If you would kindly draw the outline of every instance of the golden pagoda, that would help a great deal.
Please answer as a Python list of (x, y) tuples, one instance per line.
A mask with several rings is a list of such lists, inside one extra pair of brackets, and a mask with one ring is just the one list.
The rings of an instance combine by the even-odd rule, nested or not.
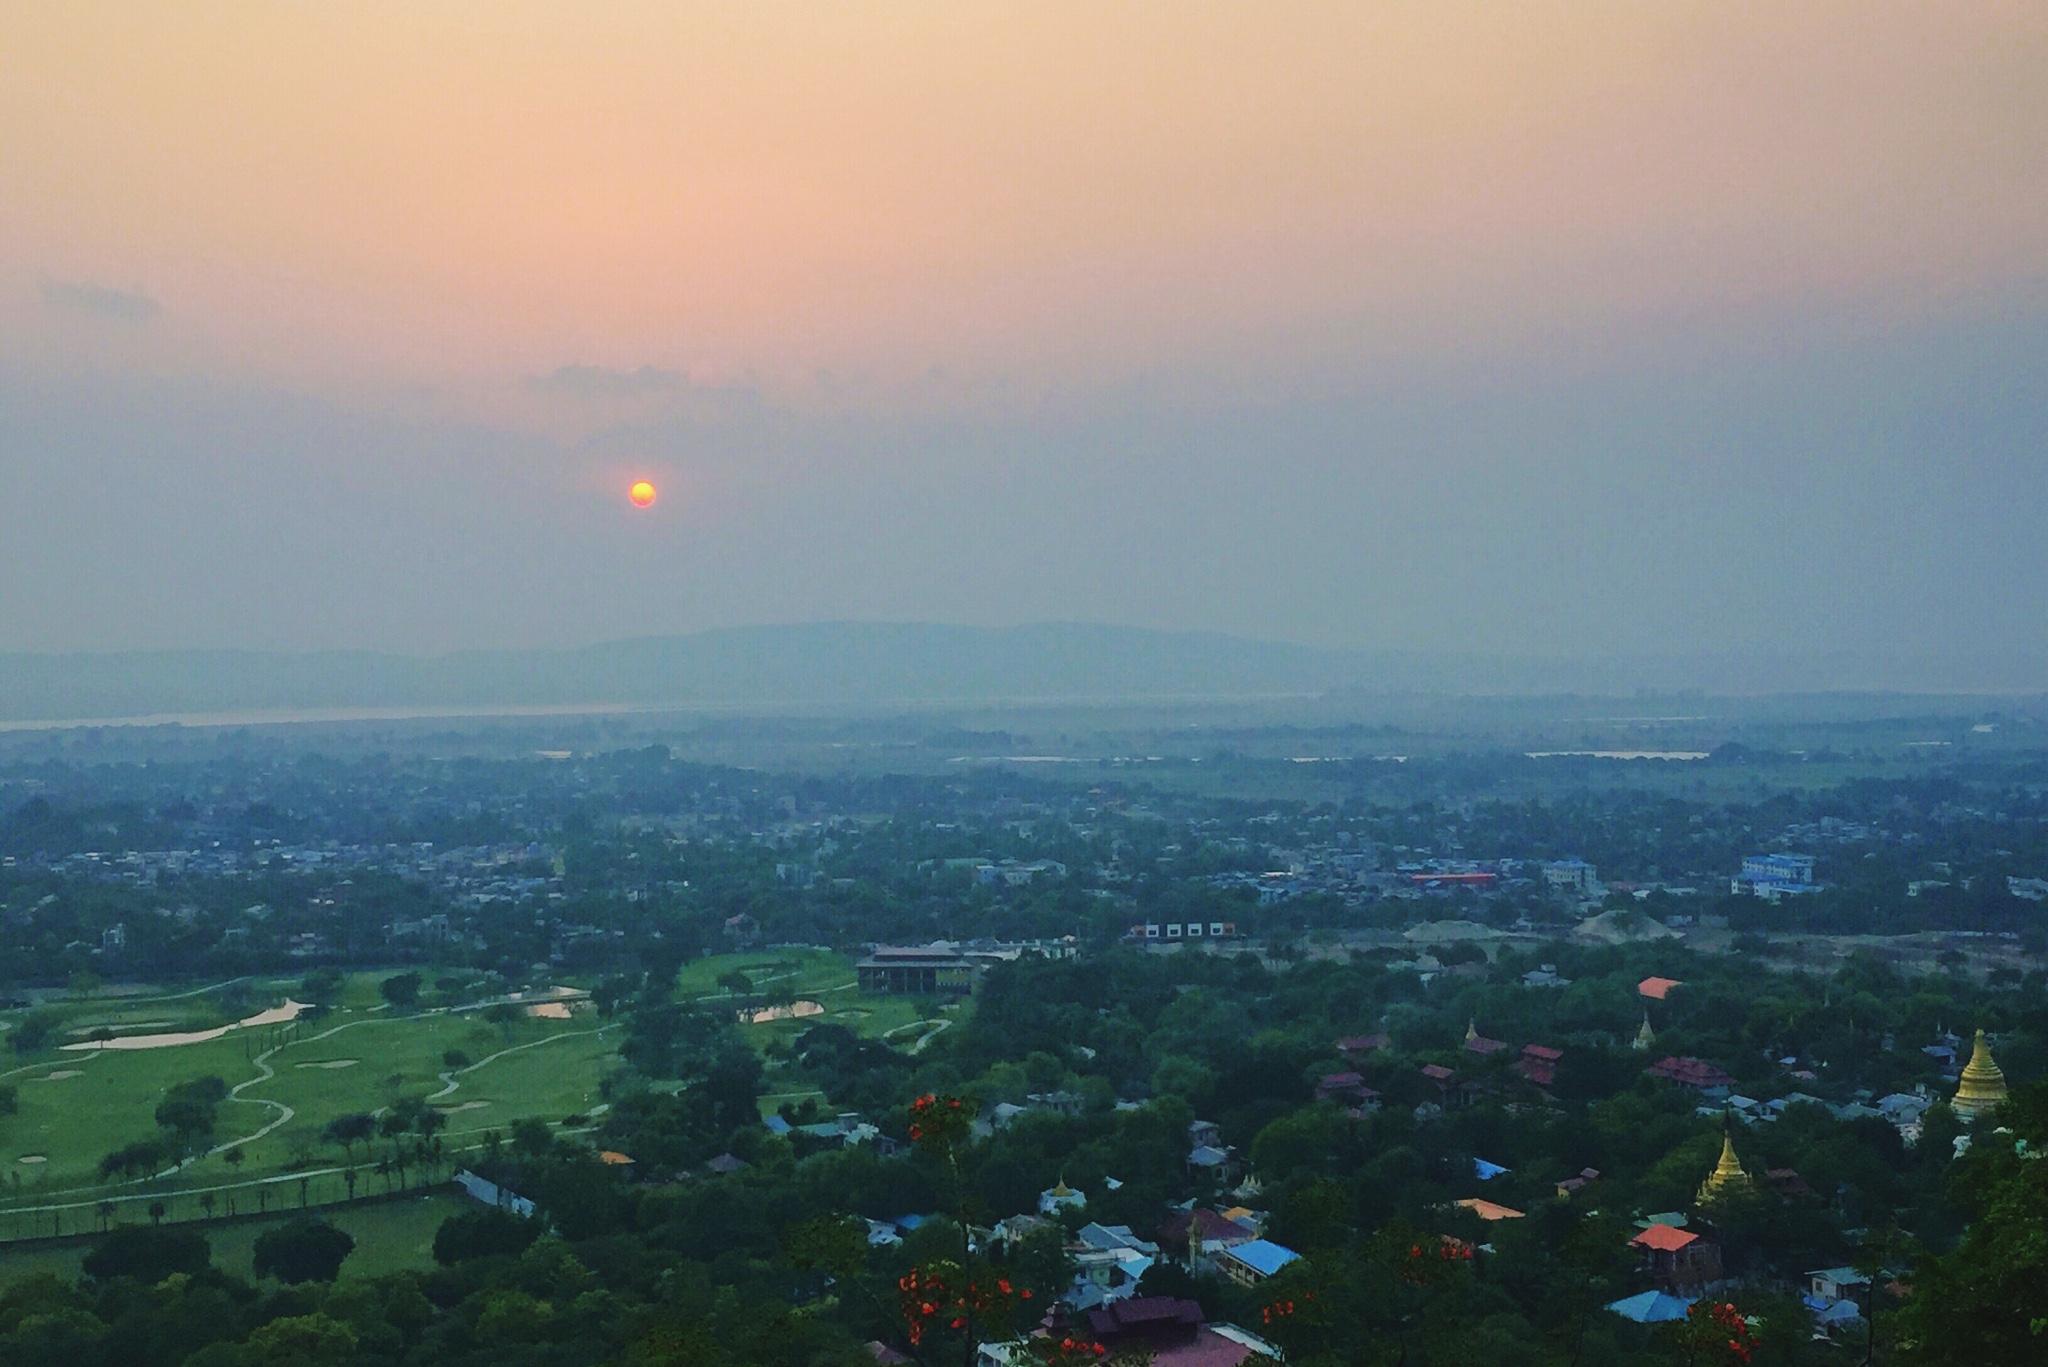
[(1696, 1205), (1703, 1207), (1711, 1206), (1754, 1191), (1754, 1181), (1741, 1165), (1732, 1144), (1732, 1134), (1724, 1130), (1724, 1143), (1722, 1152), (1715, 1168), (1703, 1182), (1696, 1195)]
[(1967, 1122), (1989, 1113), (2007, 1098), (2008, 1091), (2002, 1071), (1994, 1061), (1983, 1030), (1977, 1029), (1972, 1057), (1962, 1072), (1952, 1107), (1957, 1116)]
[(1634, 1039), (1633, 1048), (1639, 1051), (1647, 1051), (1654, 1045), (1656, 1037), (1651, 1027), (1646, 1009), (1641, 1025)]

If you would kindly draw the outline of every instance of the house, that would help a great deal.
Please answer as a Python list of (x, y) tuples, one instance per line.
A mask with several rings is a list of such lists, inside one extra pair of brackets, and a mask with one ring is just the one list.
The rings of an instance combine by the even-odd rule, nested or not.
[(1521, 1057), (1515, 1065), (1516, 1070), (1528, 1081), (1540, 1088), (1547, 1088), (1555, 1084), (1556, 1076), (1556, 1067), (1562, 1056), (1562, 1051), (1552, 1047), (1530, 1043), (1523, 1048)]
[(1148, 1359), (1153, 1367), (1236, 1367), (1255, 1355), (1280, 1361), (1280, 1349), (1235, 1325), (1207, 1323), (1199, 1303), (1168, 1297), (1146, 1297), (1124, 1300), (1088, 1313), (1084, 1329), (1077, 1337), (1094, 1339), (1105, 1358)]
[(1476, 1028), (1476, 1020), (1468, 1023), (1468, 1030), (1462, 1045), (1464, 1050), (1485, 1057), (1509, 1048), (1506, 1043), (1480, 1035)]
[(1848, 1265), (1808, 1272), (1811, 1297), (1824, 1302), (1858, 1299), (1869, 1287), (1871, 1279)]
[(1567, 1200), (1574, 1194), (1599, 1178), (1599, 1170), (1588, 1167), (1582, 1169), (1578, 1175), (1558, 1181), (1555, 1188), (1558, 1199)]
[(1559, 976), (1555, 965), (1546, 963), (1523, 974), (1521, 980), (1524, 985), (1531, 988), (1544, 987), (1568, 987), (1572, 981)]
[(1199, 1207), (1173, 1216), (1160, 1226), (1158, 1244), (1166, 1254), (1191, 1267), (1199, 1260), (1214, 1258), (1230, 1248), (1250, 1241), (1257, 1237), (1255, 1230), (1214, 1210)]
[(1316, 1101), (1335, 1100), (1377, 1108), (1378, 1094), (1364, 1083), (1362, 1076), (1354, 1071), (1323, 1075), (1318, 1081), (1314, 1093)]
[(1776, 902), (1785, 896), (1812, 893), (1820, 887), (1814, 880), (1814, 857), (1804, 855), (1768, 854), (1744, 856), (1740, 872), (1731, 880), (1731, 893), (1752, 895), (1769, 902)]
[(1701, 1089), (1733, 1087), (1734, 1079), (1719, 1067), (1696, 1058), (1667, 1056), (1648, 1069), (1652, 1074), (1670, 1079), (1683, 1085)]
[(1766, 1170), (1766, 1181), (1782, 1200), (1788, 1203), (1814, 1195), (1810, 1187), (1796, 1170), (1791, 1168)]
[(1248, 1241), (1226, 1249), (1218, 1260), (1218, 1266), (1225, 1276), (1242, 1286), (1253, 1286), (1275, 1275), (1288, 1265), (1298, 1260), (1300, 1255), (1281, 1245), (1262, 1238)]
[(1155, 1264), (1160, 1252), (1158, 1245), (1137, 1238), (1128, 1226), (1106, 1226), (1090, 1222), (1079, 1231), (1071, 1248), (1076, 1262), (1075, 1280), (1061, 1299), (1076, 1310), (1088, 1310), (1133, 1297), (1145, 1272)]
[(1188, 1131), (1188, 1142), (1191, 1148), (1208, 1147), (1222, 1147), (1221, 1128), (1214, 1122), (1197, 1119), (1189, 1124)]
[(1474, 1157), (1473, 1162), (1476, 1180), (1489, 1181), (1500, 1176), (1507, 1175), (1513, 1170), (1505, 1166), (1493, 1163), (1482, 1158)]
[(533, 1202), (465, 1169), (458, 1172), (453, 1180), (473, 1199), (525, 1218), (536, 1216), (537, 1208)]
[(1346, 1037), (1335, 1041), (1335, 1047), (1338, 1053), (1350, 1060), (1391, 1048), (1391, 1038), (1382, 1032), (1369, 1035)]
[(707, 1161), (704, 1165), (705, 1171), (713, 1175), (729, 1175), (745, 1169), (749, 1164), (729, 1152), (724, 1152)]
[(1506, 1206), (1479, 1198), (1466, 1198), (1453, 1202), (1454, 1207), (1470, 1211), (1483, 1221), (1494, 1222), (1503, 1220), (1525, 1218), (1525, 1213)]
[(1645, 998), (1662, 1001), (1667, 999), (1672, 989), (1682, 985), (1682, 981), (1656, 976), (1644, 978), (1638, 985), (1638, 994)]
[(1651, 1290), (1608, 1304), (1607, 1309), (1635, 1323), (1646, 1324), (1680, 1321), (1687, 1319), (1693, 1300), (1675, 1296), (1659, 1290)]
[(1722, 1280), (1722, 1261), (1718, 1245), (1691, 1231), (1658, 1222), (1649, 1226), (1629, 1241), (1629, 1246), (1643, 1254), (1642, 1270), (1662, 1289), (1674, 1295), (1699, 1294), (1707, 1287)]
[(1572, 858), (1543, 863), (1542, 875), (1545, 885), (1550, 888), (1584, 895), (1594, 892), (1598, 887), (1596, 867), (1581, 859)]
[(948, 942), (940, 941), (922, 946), (878, 946), (855, 966), (860, 991), (899, 995), (970, 994), (981, 966)]

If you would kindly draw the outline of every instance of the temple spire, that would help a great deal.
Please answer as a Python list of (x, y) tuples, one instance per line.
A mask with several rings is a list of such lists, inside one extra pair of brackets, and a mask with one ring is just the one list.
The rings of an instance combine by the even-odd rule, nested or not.
[(1975, 1034), (1973, 1053), (1968, 1065), (1962, 1071), (1952, 1107), (1958, 1117), (1968, 1122), (1988, 1113), (2007, 1099), (2008, 1091), (2003, 1073), (1993, 1058), (1984, 1031), (1979, 1028)]

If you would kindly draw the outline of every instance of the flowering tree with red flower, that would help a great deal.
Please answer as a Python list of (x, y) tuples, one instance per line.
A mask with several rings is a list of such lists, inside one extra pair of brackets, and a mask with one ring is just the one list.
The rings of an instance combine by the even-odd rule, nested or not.
[(1749, 1364), (1762, 1342), (1755, 1328), (1732, 1303), (1701, 1299), (1690, 1306), (1686, 1320), (1674, 1324), (1671, 1331), (1689, 1367), (1695, 1364)]
[(973, 1251), (958, 1153), (970, 1141), (978, 1104), (971, 1098), (925, 1093), (910, 1103), (906, 1128), (913, 1145), (943, 1164), (953, 1197), (951, 1214), (961, 1234), (957, 1258), (930, 1261), (912, 1267), (898, 1280), (899, 1314), (914, 1350), (928, 1347), (934, 1338), (948, 1333), (960, 1335), (961, 1361), (972, 1364), (979, 1330), (992, 1327), (1007, 1335), (1019, 1314), (1032, 1308), (1030, 1290), (1016, 1286), (1007, 1273)]

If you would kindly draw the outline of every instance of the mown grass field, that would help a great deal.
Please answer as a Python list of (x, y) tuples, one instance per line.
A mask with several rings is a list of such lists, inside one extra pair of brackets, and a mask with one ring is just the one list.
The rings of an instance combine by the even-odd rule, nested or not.
[[(0, 1200), (14, 1208), (91, 1197), (102, 1187), (97, 1165), (106, 1152), (157, 1133), (153, 1112), (170, 1086), (212, 1074), (236, 1090), (218, 1109), (213, 1149), (173, 1177), (114, 1189), (133, 1192), (239, 1186), (296, 1170), (340, 1164), (345, 1154), (319, 1137), (329, 1120), (354, 1111), (376, 1112), (403, 1097), (425, 1097), (449, 1116), (441, 1141), (451, 1154), (478, 1143), (484, 1132), (532, 1115), (554, 1122), (599, 1105), (598, 1081), (610, 1067), (622, 1027), (583, 1013), (564, 1020), (523, 1018), (494, 1025), (474, 1011), (396, 1012), (377, 994), (381, 973), (351, 977), (333, 1011), (318, 1021), (231, 1031), (222, 1038), (155, 1049), (62, 1051), (4, 1058), (0, 1080), (17, 1088), (18, 1112), (0, 1119)], [(138, 1028), (204, 1029), (221, 1023), (205, 997), (63, 1003), (60, 1042), (74, 1042), (72, 1031), (104, 1025), (123, 1035)], [(229, 1164), (222, 1151), (233, 1144), (244, 1153), (239, 1169)], [(471, 1062), (451, 1066), (445, 1055), (460, 1050)], [(259, 1003), (285, 989), (259, 986)], [(381, 1179), (366, 1172), (361, 1177), (375, 1191)]]
[[(520, 1018), (495, 1024), (473, 1010), (395, 1011), (379, 995), (384, 972), (350, 976), (332, 1010), (318, 1020), (231, 1030), (220, 1038), (145, 1050), (57, 1049), (54, 1044), (91, 1042), (95, 1031), (118, 1035), (211, 1029), (227, 1023), (216, 993), (134, 991), (48, 1005), (62, 1018), (52, 1049), (26, 1055), (0, 1052), (0, 1083), (17, 1088), (18, 1112), (0, 1119), (0, 1239), (76, 1231), (99, 1219), (98, 1202), (116, 1200), (116, 1219), (137, 1219), (151, 1200), (166, 1200), (171, 1219), (338, 1201), (349, 1192), (337, 1168), (354, 1165), (359, 1195), (384, 1191), (391, 1178), (374, 1170), (382, 1148), (360, 1145), (350, 1154), (321, 1138), (327, 1123), (343, 1114), (380, 1111), (405, 1097), (425, 1098), (448, 1116), (441, 1139), (453, 1167), (490, 1132), (531, 1116), (553, 1123), (601, 1110), (599, 1082), (613, 1067), (624, 1026), (581, 1011), (564, 1020)], [(850, 959), (825, 950), (789, 949), (708, 957), (686, 966), (678, 983), (679, 997), (714, 1009), (815, 1000), (824, 1013), (738, 1026), (770, 1064), (764, 1114), (812, 1092), (778, 1079), (787, 1045), (812, 1024), (835, 1023), (912, 1051), (971, 1008), (968, 1004), (860, 994)], [(98, 1173), (103, 1156), (159, 1132), (153, 1114), (169, 1088), (211, 1074), (233, 1090), (219, 1107), (211, 1148), (171, 1176), (108, 1183)], [(244, 984), (256, 1009), (284, 999), (293, 982)], [(717, 981), (735, 972), (746, 974), (752, 993), (736, 996)], [(230, 1146), (243, 1154), (238, 1167), (226, 1159)], [(451, 1050), (470, 1061), (450, 1065)], [(303, 1190), (298, 1174), (315, 1173)]]
[[(433, 1238), (443, 1220), (475, 1204), (467, 1197), (440, 1191), (406, 1199), (322, 1210), (322, 1217), (351, 1234), (357, 1245), (343, 1266), (342, 1279), (378, 1276), (401, 1270), (431, 1268)], [(282, 1215), (262, 1219), (213, 1224), (201, 1227), (211, 1246), (214, 1265), (235, 1275), (253, 1280), (253, 1250), (257, 1237), (294, 1217)], [(76, 1279), (90, 1244), (73, 1242), (60, 1246), (0, 1247), (0, 1283), (36, 1272), (49, 1272), (67, 1280)]]
[(718, 980), (734, 972), (744, 973), (752, 985), (757, 1000), (775, 1003), (813, 1000), (825, 1009), (822, 1015), (780, 1019), (740, 1025), (741, 1034), (768, 1059), (768, 1093), (762, 1099), (763, 1115), (773, 1113), (781, 1103), (817, 1095), (816, 1091), (778, 1080), (778, 1057), (801, 1032), (821, 1022), (842, 1025), (867, 1038), (883, 1039), (905, 1050), (916, 1050), (921, 1039), (951, 1025), (972, 1008), (969, 1000), (947, 1003), (940, 999), (861, 994), (852, 960), (843, 955), (817, 949), (778, 949), (703, 958), (684, 967), (678, 988), (681, 997), (709, 1006), (727, 1004), (736, 1014), (745, 1002), (720, 986)]

